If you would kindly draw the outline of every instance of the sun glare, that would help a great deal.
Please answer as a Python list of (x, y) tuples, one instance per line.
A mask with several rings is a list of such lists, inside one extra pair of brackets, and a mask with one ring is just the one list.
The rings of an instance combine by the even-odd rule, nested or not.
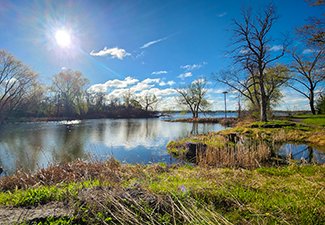
[(55, 39), (58, 45), (62, 48), (69, 48), (71, 44), (71, 37), (69, 32), (65, 30), (59, 30), (57, 31), (56, 31), (55, 35)]

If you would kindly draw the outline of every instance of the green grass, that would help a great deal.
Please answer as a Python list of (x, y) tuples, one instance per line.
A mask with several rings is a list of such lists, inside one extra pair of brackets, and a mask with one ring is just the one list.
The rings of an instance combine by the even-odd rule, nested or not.
[(58, 217), (60, 218), (54, 217), (49, 217), (47, 218), (34, 221), (31, 221), (20, 223), (20, 225), (69, 225), (73, 224), (78, 225), (76, 224), (81, 224), (80, 221), (73, 218), (65, 217)]
[(68, 202), (74, 207), (75, 213), (69, 217), (51, 217), (30, 221), (24, 224), (109, 224), (113, 223), (140, 224), (189, 224), (310, 224), (322, 224), (325, 220), (325, 165), (293, 165), (281, 167), (264, 167), (252, 170), (223, 168), (205, 168), (189, 166), (168, 166), (164, 164), (147, 166), (121, 165), (116, 172), (120, 174), (120, 180), (114, 183), (110, 182), (110, 178), (101, 181), (94, 179), (85, 181), (64, 183), (59, 181), (55, 184), (34, 186), (0, 192), (0, 206), (30, 207), (54, 201)]
[(67, 198), (76, 197), (81, 189), (100, 186), (100, 182), (98, 180), (90, 181), (86, 181), (78, 183), (73, 182), (66, 184), (61, 184), (49, 186), (44, 186), (34, 187), (26, 189), (19, 189), (11, 191), (0, 192), (0, 205), (13, 206), (35, 206), (41, 204), (45, 204), (52, 201), (62, 201)]
[(233, 222), (240, 221), (244, 221), (255, 224), (258, 220), (265, 221), (262, 223), (283, 223), (286, 221), (299, 224), (320, 224), (325, 218), (323, 214), (325, 211), (324, 196), (325, 192), (321, 185), (324, 185), (325, 179), (322, 174), (325, 173), (324, 167), (316, 166), (290, 166), (281, 168), (261, 168), (253, 171), (247, 170), (218, 169), (214, 170), (195, 169), (189, 170), (181, 168), (170, 173), (165, 173), (160, 175), (150, 182), (147, 187), (152, 191), (158, 193), (173, 193), (179, 196), (189, 196), (197, 200), (206, 204), (212, 204), (216, 210), (224, 215), (226, 219)]
[(325, 127), (325, 115), (312, 115), (307, 114), (303, 115), (299, 115), (293, 116), (293, 118), (302, 119), (302, 121), (301, 122), (308, 125), (318, 126)]

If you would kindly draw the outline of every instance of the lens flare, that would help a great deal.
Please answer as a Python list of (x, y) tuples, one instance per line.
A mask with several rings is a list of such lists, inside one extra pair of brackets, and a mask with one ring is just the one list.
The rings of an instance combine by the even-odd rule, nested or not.
[(65, 30), (61, 29), (63, 30), (60, 30), (56, 31), (55, 36), (56, 43), (62, 48), (69, 48), (71, 45), (71, 36), (69, 32)]

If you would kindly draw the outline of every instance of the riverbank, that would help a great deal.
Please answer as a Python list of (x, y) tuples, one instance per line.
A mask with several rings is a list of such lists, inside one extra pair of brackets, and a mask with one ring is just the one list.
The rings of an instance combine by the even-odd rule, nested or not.
[(160, 164), (146, 166), (134, 165), (122, 165), (112, 159), (104, 163), (89, 163), (78, 161), (41, 170), (34, 174), (18, 172), (14, 176), (0, 178), (0, 222), (11, 224), (17, 222), (24, 224), (144, 224), (257, 224), (283, 223), (290, 224), (322, 224), (325, 220), (325, 200), (324, 179), (325, 167), (320, 165), (293, 165), (282, 167), (260, 168), (252, 170), (223, 168), (207, 168), (175, 165), (171, 166)]

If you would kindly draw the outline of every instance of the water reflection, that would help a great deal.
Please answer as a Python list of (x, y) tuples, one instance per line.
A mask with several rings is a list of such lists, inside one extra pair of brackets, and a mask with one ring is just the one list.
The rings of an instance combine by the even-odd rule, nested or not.
[(279, 155), (286, 158), (290, 158), (296, 160), (301, 160), (302, 162), (311, 163), (318, 163), (322, 164), (325, 163), (325, 154), (310, 146), (303, 144), (283, 144), (280, 148), (278, 152)]
[(87, 159), (90, 157), (102, 160), (112, 156), (121, 161), (131, 163), (139, 163), (164, 162), (170, 163), (176, 161), (166, 152), (166, 145), (168, 141), (194, 134), (205, 133), (211, 131), (224, 129), (221, 125), (213, 124), (172, 123), (163, 121), (159, 119), (101, 119), (97, 120), (87, 120), (76, 123), (48, 122), (12, 124), (1, 128), (0, 133), (0, 164), (4, 169), (6, 174), (11, 174), (18, 168), (34, 171), (39, 168), (45, 167), (52, 163), (71, 161), (78, 158)]

